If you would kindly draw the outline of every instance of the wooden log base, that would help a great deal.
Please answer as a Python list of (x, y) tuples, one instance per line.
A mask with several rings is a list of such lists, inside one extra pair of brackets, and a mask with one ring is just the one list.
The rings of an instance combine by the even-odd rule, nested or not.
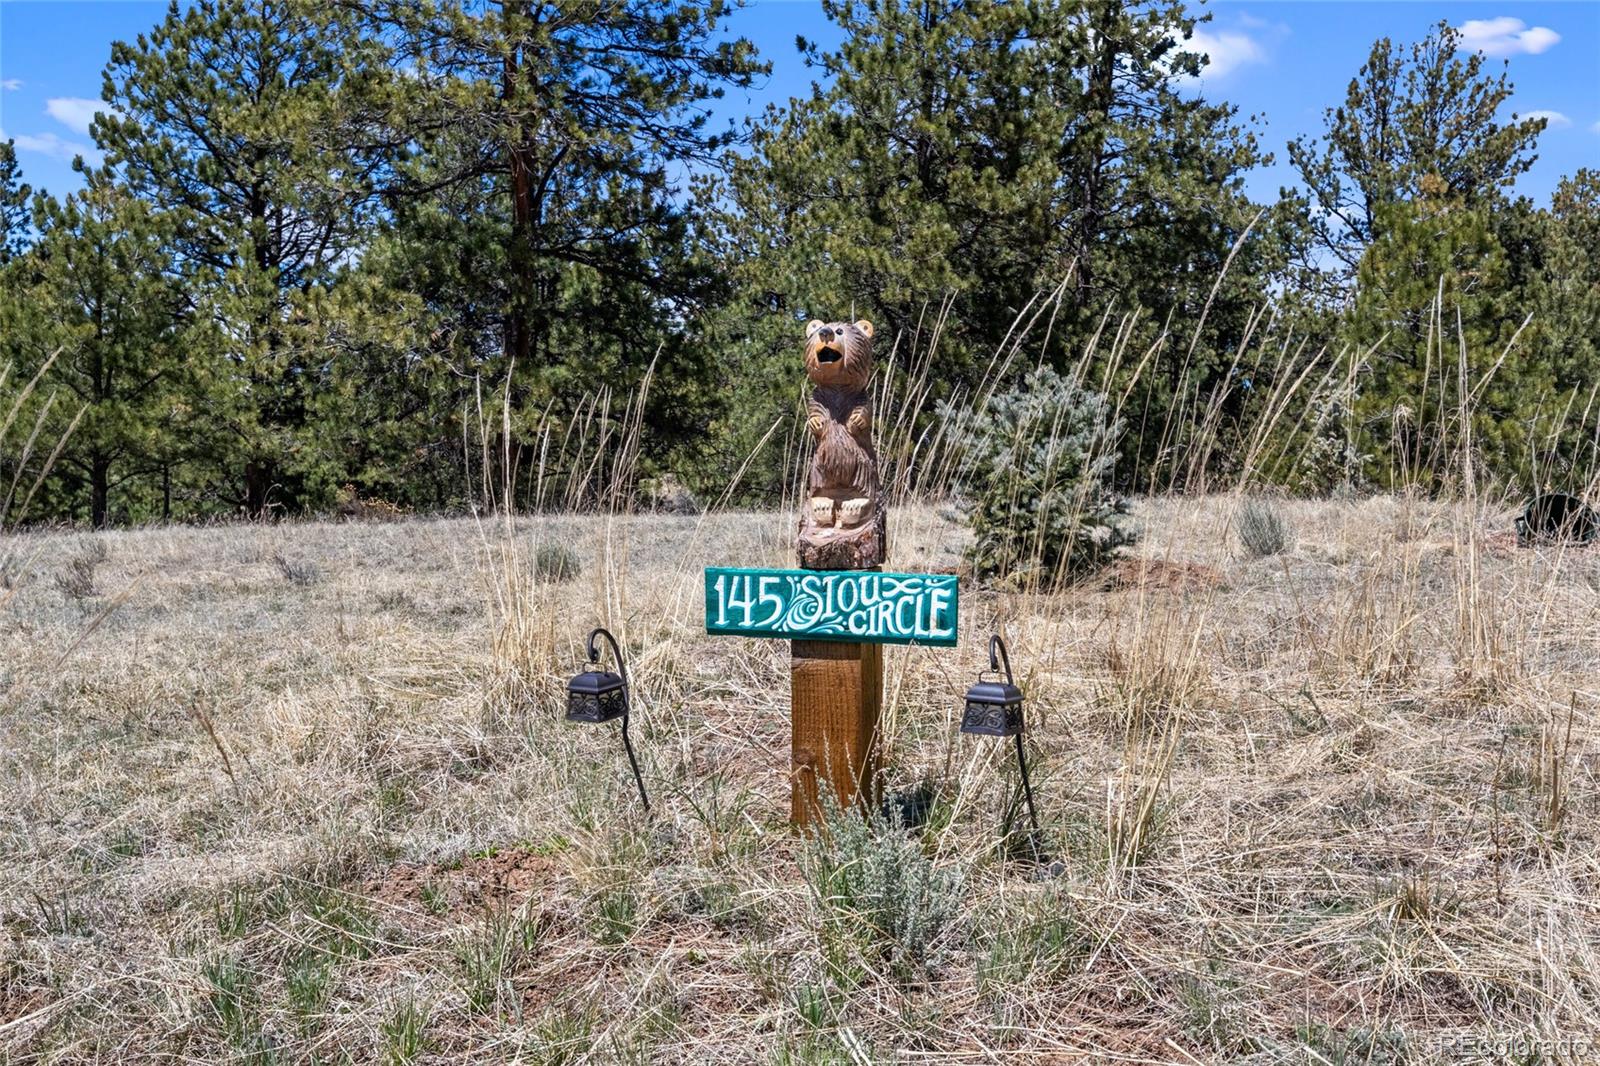
[(818, 791), (821, 781), (833, 792), (841, 806), (855, 803), (869, 810), (879, 802), (880, 782), (878, 723), (882, 697), (883, 646), (876, 644), (817, 641), (792, 641), (791, 676), (792, 761), (791, 822), (801, 829), (821, 820)]
[(809, 516), (802, 517), (797, 542), (797, 556), (801, 568), (816, 570), (865, 570), (879, 568), (886, 556), (886, 517), (880, 509), (863, 525), (857, 528), (819, 530), (808, 524)]

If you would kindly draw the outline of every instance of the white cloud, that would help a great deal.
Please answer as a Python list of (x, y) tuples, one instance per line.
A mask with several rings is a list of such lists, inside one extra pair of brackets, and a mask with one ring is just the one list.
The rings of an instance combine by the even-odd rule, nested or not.
[(1591, 131), (1595, 133), (1600, 134), (1600, 121), (1597, 121), (1589, 127)]
[[(39, 135), (15, 134), (10, 136), (18, 150), (37, 153), (70, 162), (75, 156), (82, 155), (87, 161), (97, 162), (103, 157), (99, 151), (87, 145), (63, 139), (50, 131)], [(0, 142), (8, 138), (4, 130), (0, 130)]]
[(1556, 129), (1570, 127), (1573, 123), (1569, 117), (1557, 111), (1546, 109), (1536, 109), (1517, 116), (1523, 120), (1542, 118), (1546, 120), (1547, 129)]
[[(1178, 52), (1202, 55), (1205, 59), (1198, 77), (1179, 75), (1173, 79), (1179, 87), (1197, 88), (1216, 79), (1223, 78), (1243, 66), (1269, 62), (1269, 48), (1257, 36), (1235, 29), (1223, 30), (1198, 25), (1186, 39), (1176, 27), (1171, 30)], [(1237, 21), (1248, 28), (1264, 30), (1265, 36), (1276, 41), (1287, 35), (1289, 29), (1281, 24), (1273, 26), (1241, 16)]]
[(1209, 60), (1202, 72), (1202, 78), (1216, 78), (1223, 77), (1242, 66), (1265, 61), (1266, 57), (1265, 51), (1255, 39), (1244, 33), (1225, 31), (1214, 32), (1204, 29), (1196, 28), (1186, 50), (1205, 54)]
[(1492, 56), (1506, 56), (1518, 54), (1540, 54), (1560, 41), (1562, 37), (1549, 27), (1529, 27), (1520, 19), (1507, 16), (1481, 20), (1466, 20), (1459, 28), (1462, 48), (1479, 51)]
[(116, 111), (100, 100), (74, 97), (62, 97), (46, 100), (46, 113), (77, 133), (87, 134), (95, 114), (102, 112), (116, 116)]
[(7, 78), (0, 81), (0, 88), (9, 91), (15, 91), (21, 89), (23, 85), (22, 80), (17, 78)]

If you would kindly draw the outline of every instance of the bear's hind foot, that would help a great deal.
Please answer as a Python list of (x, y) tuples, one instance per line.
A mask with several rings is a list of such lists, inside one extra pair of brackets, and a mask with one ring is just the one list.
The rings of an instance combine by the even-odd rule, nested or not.
[(840, 524), (845, 527), (852, 527), (860, 525), (866, 518), (870, 511), (871, 501), (867, 498), (856, 498), (843, 501), (840, 508)]
[(827, 497), (813, 497), (810, 502), (811, 515), (813, 523), (818, 527), (832, 527), (834, 523), (834, 501)]

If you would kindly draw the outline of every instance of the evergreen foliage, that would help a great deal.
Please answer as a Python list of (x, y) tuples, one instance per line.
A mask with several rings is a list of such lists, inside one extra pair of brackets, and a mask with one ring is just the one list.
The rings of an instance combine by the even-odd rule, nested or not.
[(52, 407), (50, 431), (62, 435), (74, 417), (80, 420), (55, 465), (56, 474), (41, 505), (56, 514), (85, 519), (99, 529), (116, 517), (125, 521), (170, 516), (171, 508), (155, 502), (170, 480), (170, 469), (190, 455), (182, 431), (199, 397), (202, 359), (187, 349), (191, 323), (190, 293), (173, 259), (170, 221), (101, 171), (87, 175), (87, 187), (61, 202), (41, 193), (33, 203), (36, 244), (7, 269), (14, 328), (0, 340), (5, 355), (29, 372), (52, 352), (58, 352), (49, 381), (75, 402)]
[(197, 268), (201, 311), (217, 325), (210, 338), (233, 372), (216, 380), (208, 411), (212, 424), (205, 456), (218, 467), (209, 474), (215, 493), (250, 516), (327, 504), (340, 477), (302, 437), (329, 370), (317, 318), (306, 309), (320, 289), (332, 284), (376, 221), (377, 193), (408, 137), (385, 127), (387, 93), (395, 82), (391, 51), (345, 7), (297, 0), (204, 0), (182, 5), (173, 0), (164, 21), (132, 43), (117, 42), (105, 71), (103, 95), (114, 110), (98, 114), (92, 129), (109, 165), (136, 196), (173, 217), (173, 253)]
[(1353, 410), (1372, 445), (1366, 472), (1369, 479), (1383, 485), (1394, 471), (1403, 478), (1449, 467), (1449, 452), (1461, 443), (1459, 420), (1463, 409), (1472, 408), (1471, 431), (1479, 447), (1509, 467), (1527, 460), (1534, 427), (1527, 421), (1531, 400), (1548, 390), (1552, 382), (1517, 334), (1522, 321), (1514, 308), (1506, 255), (1491, 230), (1485, 213), (1457, 202), (1422, 199), (1397, 203), (1379, 211), (1379, 234), (1363, 256), (1357, 274), (1356, 298), (1344, 324), (1352, 346), (1367, 354), (1358, 372), (1362, 385)]
[(1600, 435), (1593, 430), (1600, 391), (1600, 254), (1600, 170), (1584, 168), (1559, 183), (1548, 211), (1533, 211), (1522, 201), (1529, 235), (1516, 249), (1528, 251), (1512, 260), (1523, 268), (1517, 308), (1528, 316), (1527, 339), (1528, 357), (1552, 383), (1551, 391), (1533, 402), (1543, 425), (1556, 427), (1536, 438), (1526, 467), (1516, 472), (1518, 482), (1538, 490), (1583, 484), (1600, 464)]
[[(1032, 371), (1020, 387), (993, 397), (980, 414), (966, 419), (959, 434), (965, 449), (962, 482), (971, 500), (970, 522), (975, 538), (970, 554), (976, 574), (1020, 587), (1048, 586), (1083, 575), (1104, 564), (1118, 548), (1138, 540), (1122, 501), (1110, 492), (1109, 478), (1116, 462), (1116, 446), (1125, 426), (1113, 420), (1106, 398), (1078, 386), (1045, 366)], [(947, 408), (946, 417), (960, 417)]]
[[(33, 194), (11, 142), (0, 143), (0, 384), (12, 389), (47, 367), (17, 415), (49, 440), (80, 420), (29, 508), (31, 519), (110, 524), (233, 513), (254, 517), (326, 511), (343, 493), (412, 510), (600, 505), (631, 496), (635, 479), (674, 477), (701, 499), (770, 505), (785, 497), (798, 444), (800, 322), (866, 316), (879, 325), (881, 428), (907, 445), (883, 457), (892, 478), (1019, 357), (1111, 396), (1128, 429), (1104, 425), (1106, 402), (1039, 375), (1031, 378), (1093, 458), (1028, 453), (1030, 485), (1011, 486), (1045, 511), (981, 502), (982, 570), (1032, 581), (1080, 573), (1122, 540), (1108, 492), (1212, 486), (1233, 474), (1272, 391), (1303, 376), (1304, 389), (1257, 452), (1270, 477), (1299, 492), (1490, 477), (1517, 488), (1575, 487), (1600, 459), (1600, 176), (1579, 170), (1542, 206), (1513, 195), (1546, 123), (1508, 113), (1514, 86), (1443, 23), (1414, 44), (1379, 39), (1318, 136), (1288, 145), (1303, 189), (1253, 204), (1242, 175), (1268, 159), (1251, 120), (1193, 85), (1206, 61), (1192, 37), (1205, 17), (1183, 0), (1088, 0), (1060, 5), (974, 0), (820, 0), (843, 44), (797, 43), (818, 82), (741, 130), (712, 128), (711, 106), (767, 69), (748, 42), (726, 32), (736, 0), (349, 0), (176, 1), (148, 32), (112, 46), (92, 135), (104, 158), (70, 197)], [(1031, 432), (1028, 387), (983, 414)], [(20, 454), (0, 455), (0, 482), (11, 483)], [(1019, 446), (984, 436), (975, 456)], [(1074, 519), (1057, 505), (1081, 492)]]
[[(1198, 20), (1178, 1), (1017, 4), (998, 0), (891, 3), (826, 0), (822, 12), (845, 32), (837, 51), (801, 43), (821, 79), (810, 97), (770, 111), (754, 130), (752, 152), (736, 164), (729, 188), (737, 210), (727, 223), (741, 287), (739, 373), (762, 392), (736, 433), (753, 445), (788, 398), (795, 322), (812, 317), (870, 316), (884, 338), (901, 337), (906, 351), (921, 351), (941, 338), (929, 371), (934, 396), (948, 398), (975, 387), (1020, 316), (1040, 315), (1048, 362), (1064, 368), (1107, 312), (1137, 312), (1139, 345), (1153, 344), (1175, 318), (1206, 334), (1196, 353), (1157, 343), (1157, 365), (1138, 377), (1122, 367), (1118, 384), (1133, 384), (1137, 409), (1164, 411), (1221, 380), (1263, 281), (1288, 263), (1294, 204), (1261, 219), (1242, 191), (1243, 171), (1268, 159), (1233, 108), (1182, 90), (1182, 80), (1201, 71), (1204, 59), (1186, 44)], [(1152, 461), (1159, 425), (1149, 435), (1151, 453), (1130, 455), (1127, 470)], [(1216, 293), (1211, 290), (1237, 243), (1236, 261)]]
[(1533, 147), (1547, 120), (1537, 118), (1500, 122), (1499, 114), (1514, 89), (1505, 73), (1493, 78), (1484, 70), (1487, 60), (1481, 52), (1460, 48), (1460, 32), (1443, 22), (1407, 51), (1386, 37), (1375, 42), (1365, 64), (1349, 85), (1343, 105), (1326, 110), (1324, 137), (1294, 139), (1288, 153), (1316, 209), (1309, 214), (1317, 244), (1333, 258), (1333, 268), (1320, 274), (1332, 286), (1348, 285), (1365, 250), (1384, 230), (1386, 209), (1424, 195), (1473, 206), (1495, 203), (1533, 163)]
[[(746, 41), (713, 39), (730, 6), (723, 1), (582, 0), (563, 4), (373, 3), (372, 18), (396, 39), (417, 75), (404, 84), (416, 148), (397, 170), (393, 211), (373, 265), (383, 283), (414, 298), (425, 313), (427, 334), (443, 340), (432, 353), (457, 380), (483, 381), (508, 405), (516, 443), (529, 442), (547, 425), (566, 426), (603, 387), (617, 418), (628, 396), (651, 378), (644, 428), (652, 456), (695, 443), (717, 406), (716, 353), (699, 335), (700, 319), (726, 296), (726, 278), (700, 218), (699, 193), (681, 175), (719, 166), (733, 133), (709, 130), (705, 105), (729, 87), (746, 86), (761, 69)], [(546, 463), (579, 465), (588, 458), (547, 454)]]
[[(1569, 472), (1586, 430), (1567, 418), (1592, 381), (1593, 364), (1580, 355), (1597, 291), (1592, 278), (1552, 287), (1548, 262), (1583, 270), (1558, 248), (1567, 231), (1557, 215), (1506, 195), (1511, 183), (1530, 166), (1544, 119), (1498, 119), (1513, 89), (1505, 74), (1490, 75), (1482, 53), (1458, 53), (1459, 33), (1444, 23), (1407, 51), (1380, 39), (1349, 88), (1344, 105), (1327, 111), (1325, 138), (1292, 142), (1289, 152), (1316, 208), (1312, 214), (1317, 243), (1332, 258), (1313, 283), (1323, 294), (1339, 294), (1345, 305), (1335, 334), (1354, 366), (1335, 402), (1346, 424), (1312, 443), (1322, 488), (1361, 483), (1390, 487), (1490, 476), (1527, 486), (1537, 484), (1562, 454)], [(1582, 218), (1582, 192), (1565, 200)]]
[(28, 185), (22, 182), (13, 140), (0, 141), (0, 267), (24, 251), (28, 244), (29, 210), (27, 205), (32, 191)]

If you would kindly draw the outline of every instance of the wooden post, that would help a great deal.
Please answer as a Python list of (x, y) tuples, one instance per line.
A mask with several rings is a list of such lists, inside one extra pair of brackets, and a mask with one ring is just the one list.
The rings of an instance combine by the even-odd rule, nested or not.
[(882, 698), (883, 647), (879, 644), (792, 640), (791, 687), (792, 753), (791, 823), (802, 828), (819, 819), (819, 784), (824, 783), (842, 807), (854, 803), (871, 810), (880, 800), (878, 722)]

